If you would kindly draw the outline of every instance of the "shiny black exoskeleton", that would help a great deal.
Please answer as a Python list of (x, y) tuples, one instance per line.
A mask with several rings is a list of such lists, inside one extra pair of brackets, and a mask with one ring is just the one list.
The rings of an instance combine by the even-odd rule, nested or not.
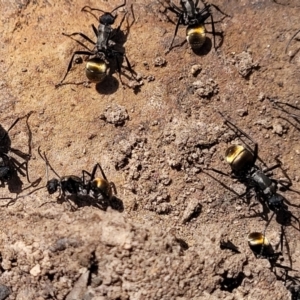
[(58, 86), (62, 84), (70, 70), (74, 59), (76, 55), (84, 55), (89, 57), (89, 58), (86, 64), (86, 77), (92, 82), (99, 82), (103, 81), (107, 74), (108, 70), (108, 61), (112, 59), (116, 61), (118, 71), (121, 75), (121, 68), (119, 60), (125, 58), (128, 70), (130, 71), (133, 77), (133, 72), (128, 59), (125, 54), (112, 48), (115, 44), (112, 40), (113, 35), (120, 30), (121, 25), (126, 15), (126, 12), (118, 28), (114, 29), (110, 26), (114, 24), (117, 15), (111, 14), (118, 9), (126, 5), (126, 0), (123, 3), (110, 12), (105, 12), (100, 9), (92, 8), (88, 6), (83, 7), (81, 11), (87, 12), (95, 16), (91, 11), (98, 11), (103, 12), (103, 15), (99, 17), (99, 23), (98, 30), (93, 24), (92, 27), (95, 35), (97, 39), (96, 43), (83, 33), (77, 32), (70, 34), (63, 33), (64, 35), (72, 38), (74, 36), (80, 36), (90, 43), (95, 47), (91, 50), (80, 42), (76, 40), (79, 43), (85, 47), (89, 51), (75, 51), (72, 56), (67, 69), (66, 73)]
[[(299, 192), (291, 188), (292, 183), (285, 171), (281, 168), (287, 180), (276, 180), (271, 178), (270, 171), (275, 169), (281, 167), (281, 162), (276, 158), (277, 163), (273, 166), (262, 170), (255, 164), (258, 159), (258, 145), (249, 135), (239, 128), (231, 121), (219, 112), (223, 118), (225, 124), (239, 136), (247, 137), (254, 145), (254, 150), (242, 145), (232, 145), (225, 151), (225, 158), (227, 162), (231, 167), (232, 171), (230, 175), (213, 168), (207, 168), (207, 170), (211, 170), (222, 175), (234, 178), (245, 185), (246, 189), (245, 193), (239, 194), (207, 172), (203, 172), (216, 180), (224, 187), (236, 194), (240, 199), (249, 193), (251, 189), (254, 189), (257, 198), (263, 206), (263, 211), (259, 215), (264, 215), (267, 222), (263, 233), (257, 232), (251, 233), (248, 238), (248, 242), (250, 247), (258, 257), (263, 257), (268, 258), (272, 266), (278, 265), (276, 260), (282, 255), (283, 239), (286, 238), (287, 249), (289, 249), (284, 228), (287, 226), (291, 226), (299, 231), (300, 227), (299, 219), (291, 212), (290, 212), (286, 203), (292, 206), (300, 208), (300, 206), (291, 203), (280, 194), (278, 193), (279, 183), (282, 189), (291, 191), (300, 194)], [(276, 216), (276, 220), (281, 226), (281, 232), (280, 239), (281, 251), (275, 252), (266, 237), (266, 231), (270, 223), (274, 216)], [(269, 211), (273, 212), (270, 218), (267, 215)], [(288, 250), (289, 261), (291, 261), (290, 255)], [(293, 225), (292, 220), (297, 221)]]
[[(255, 164), (258, 157), (258, 144), (252, 140), (250, 136), (240, 129), (232, 122), (226, 118), (223, 114), (220, 113), (225, 120), (225, 124), (234, 130), (239, 132), (254, 143), (254, 150), (252, 151), (245, 147), (240, 145), (231, 145), (226, 151), (225, 155), (226, 161), (230, 164), (233, 174), (233, 176), (246, 185), (247, 189), (246, 193), (252, 188), (254, 188), (258, 196), (266, 202), (270, 210), (277, 211), (283, 208), (283, 203), (284, 199), (283, 196), (277, 193), (278, 183), (275, 179), (271, 179), (267, 173), (281, 166), (281, 162), (277, 159), (277, 164), (267, 169), (262, 170)], [(291, 182), (284, 182), (284, 187), (287, 188), (291, 186)]]
[(60, 189), (64, 195), (79, 195), (83, 193), (84, 191), (84, 185), (81, 178), (78, 177), (73, 175), (68, 175), (70, 176), (65, 176), (60, 178), (60, 180), (54, 178), (48, 181), (46, 187), (49, 194), (53, 194), (53, 193), (57, 192), (58, 189)]
[[(47, 179), (46, 187), (49, 194), (55, 194), (58, 190), (63, 199), (65, 199), (69, 196), (73, 196), (84, 195), (86, 194), (86, 189), (83, 181), (80, 177), (73, 175), (66, 176), (60, 177), (52, 167), (49, 162), (47, 157), (45, 153), (41, 154), (40, 148), (38, 148), (38, 152), (41, 158), (45, 161), (46, 165), (46, 169)], [(49, 180), (48, 175), (48, 166), (54, 173), (60, 179), (54, 178), (53, 178)]]
[(202, 47), (206, 39), (206, 32), (204, 24), (207, 19), (210, 18), (212, 26), (213, 42), (215, 48), (216, 48), (215, 37), (216, 34), (214, 25), (213, 16), (210, 7), (212, 6), (214, 7), (225, 16), (229, 16), (224, 13), (216, 6), (212, 4), (207, 4), (203, 2), (205, 8), (201, 9), (198, 6), (200, 0), (180, 0), (181, 9), (177, 6), (170, 0), (170, 6), (166, 8), (176, 14), (178, 18), (173, 38), (171, 43), (169, 49), (171, 49), (179, 27), (179, 25), (187, 26), (186, 31), (186, 38), (192, 49), (196, 50)]

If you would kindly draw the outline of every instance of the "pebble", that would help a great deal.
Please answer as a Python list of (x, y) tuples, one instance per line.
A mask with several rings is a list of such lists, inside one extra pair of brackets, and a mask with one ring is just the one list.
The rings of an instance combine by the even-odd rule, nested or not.
[(200, 65), (196, 64), (197, 65), (193, 65), (191, 68), (191, 71), (190, 71), (193, 76), (196, 77), (197, 77), (199, 73), (200, 73), (202, 69)]
[(30, 271), (30, 274), (35, 277), (39, 275), (41, 272), (40, 264), (36, 264)]
[(1, 284), (0, 287), (0, 300), (3, 300), (10, 295), (11, 291), (10, 290), (7, 286)]

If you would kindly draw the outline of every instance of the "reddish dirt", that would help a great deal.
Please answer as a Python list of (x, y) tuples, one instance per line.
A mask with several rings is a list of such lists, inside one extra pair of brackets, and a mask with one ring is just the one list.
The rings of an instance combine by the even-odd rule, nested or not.
[[(290, 178), (293, 190), (300, 191), (299, 158), (300, 120), (276, 108), (270, 100), (280, 101), (300, 108), (300, 32), (285, 50), (290, 39), (300, 27), (298, 1), (213, 1), (229, 17), (225, 17), (212, 6), (216, 30), (218, 50), (214, 51), (212, 35), (208, 33), (204, 46), (196, 54), (185, 42), (185, 28), (180, 26), (172, 51), (168, 50), (175, 28), (176, 17), (166, 10), (167, 2), (130, 0), (125, 7), (118, 10), (118, 18), (113, 26), (117, 27), (123, 15), (128, 11), (118, 39), (142, 85), (134, 89), (127, 86), (133, 83), (127, 70), (122, 85), (114, 62), (110, 63), (112, 74), (99, 84), (89, 83), (85, 76), (85, 63), (74, 64), (63, 85), (56, 87), (64, 75), (73, 52), (84, 48), (61, 33), (81, 32), (94, 39), (91, 23), (98, 27), (97, 20), (80, 9), (86, 5), (111, 12), (121, 1), (1, 1), (1, 32), (2, 41), (0, 65), (2, 70), (0, 102), (2, 131), (7, 130), (17, 117), (21, 117), (32, 111), (28, 121), (32, 139), (32, 155), (28, 165), (31, 182), (41, 177), (40, 189), (32, 193), (25, 176), (19, 175), (1, 188), (0, 197), (20, 197), (7, 207), (8, 199), (1, 199), (1, 238), (0, 299), (228, 299), (300, 299), (295, 290), (299, 289), (300, 263), (299, 223), (300, 196), (298, 192), (278, 190), (287, 199), (286, 208), (292, 215), (290, 222), (281, 218), (279, 212), (271, 221), (265, 233), (276, 253), (281, 252), (274, 266), (271, 259), (256, 257), (247, 244), (248, 233), (263, 231), (272, 214), (265, 203), (259, 203), (253, 191), (242, 199), (235, 195), (245, 193), (246, 187), (237, 180), (208, 169), (213, 168), (230, 175), (230, 167), (223, 157), (229, 145), (250, 141), (240, 137), (225, 124), (220, 111), (254, 139), (259, 145), (259, 167), (272, 166), (280, 159), (283, 168), (274, 169), (272, 178), (284, 180)], [(45, 185), (47, 180), (44, 162), (38, 154), (38, 147), (45, 153), (56, 172), (61, 176), (73, 174), (81, 177), (82, 170), (90, 171), (97, 162), (101, 164), (108, 179), (116, 184), (118, 195), (112, 201), (100, 204), (81, 201), (57, 201), (56, 195), (48, 195)], [(28, 129), (24, 118), (9, 133), (11, 147), (27, 153), (28, 149)], [(225, 242), (235, 244), (240, 253), (220, 247)], [(300, 110), (284, 105), (289, 112), (300, 115)], [(24, 161), (18, 154), (9, 152), (19, 163)], [(133, 23), (132, 5), (135, 18)]]

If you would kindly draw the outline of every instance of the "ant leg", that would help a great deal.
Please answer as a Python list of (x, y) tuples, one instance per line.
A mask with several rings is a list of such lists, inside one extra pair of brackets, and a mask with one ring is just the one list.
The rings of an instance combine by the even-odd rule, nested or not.
[(108, 181), (104, 172), (100, 164), (98, 162), (96, 166), (96, 168), (97, 166), (100, 170), (103, 177), (106, 181)]
[(228, 123), (229, 124), (234, 128), (239, 131), (252, 142), (255, 144), (257, 144), (250, 136), (236, 125), (227, 118), (225, 117), (223, 113), (219, 112), (219, 113), (223, 118), (225, 121), (225, 123), (228, 127)]
[(179, 25), (182, 24), (183, 18), (183, 14), (181, 14), (176, 25), (175, 31), (173, 37), (173, 38), (169, 47), (169, 52), (172, 48), (173, 43), (178, 31)]
[[(222, 186), (226, 189), (230, 191), (231, 192), (236, 195), (237, 198), (240, 198), (244, 196), (247, 192), (242, 194), (242, 195), (239, 194), (231, 188), (226, 185), (221, 181), (215, 177), (210, 174), (211, 173), (206, 172), (203, 170), (201, 171), (216, 181)], [(208, 170), (212, 170), (220, 174), (225, 176), (229, 176), (229, 175), (215, 169), (210, 169)]]
[(121, 77), (121, 68), (117, 55), (115, 55), (116, 65), (117, 63), (117, 68), (119, 75), (119, 79), (122, 85), (124, 85), (124, 84)]
[(295, 114), (291, 113), (280, 105), (285, 105), (296, 110), (300, 110), (300, 108), (294, 105), (290, 104), (286, 102), (277, 101), (273, 99), (268, 98), (269, 101), (273, 104), (274, 108), (282, 111), (289, 115), (295, 119), (300, 120), (300, 115)]
[(61, 86), (66, 77), (70, 70), (71, 69), (74, 58), (77, 55), (86, 55), (90, 56), (94, 54), (92, 52), (84, 51), (75, 51), (72, 56), (70, 61), (68, 65), (67, 71), (63, 78), (56, 86), (56, 87)]
[(85, 172), (89, 175), (90, 175), (91, 178), (91, 182), (92, 181), (95, 179), (95, 175), (97, 170), (97, 168), (99, 168), (101, 172), (104, 179), (107, 180), (103, 171), (99, 163), (97, 163), (93, 168), (92, 173), (90, 174), (88, 172)]
[(281, 227), (281, 253), (283, 250), (283, 237), (285, 240), (285, 245), (287, 250), (287, 254), (290, 265), (291, 270), (293, 266), (292, 264), (292, 260), (290, 252), (290, 246), (288, 242), (288, 241), (283, 225)]
[(268, 221), (265, 227), (263, 234), (263, 241), (261, 249), (259, 256), (262, 257), (263, 255), (264, 248), (265, 238), (267, 228), (269, 225), (271, 221), (275, 214), (275, 213), (274, 211), (271, 217)]
[(79, 41), (73, 38), (73, 36), (78, 36), (78, 35), (85, 39), (86, 40), (94, 46), (95, 44), (95, 42), (91, 40), (88, 36), (82, 33), (78, 32), (75, 32), (71, 34), (62, 33), (62, 35), (66, 36), (74, 40), (78, 43), (83, 46), (87, 49), (89, 50), (88, 47), (87, 47)]
[(278, 163), (273, 166), (262, 170), (264, 174), (265, 173), (267, 176), (266, 172), (267, 173), (275, 169), (280, 167), (281, 165), (281, 163)]
[(212, 25), (211, 23), (212, 27), (212, 31), (213, 37), (214, 48), (216, 49), (216, 45), (215, 36), (216, 36), (214, 23), (213, 16), (214, 15), (210, 14)]
[(13, 169), (14, 169), (23, 176), (27, 175), (26, 174), (26, 171), (24, 174), (23, 170), (25, 169), (25, 171), (27, 170), (26, 166), (27, 162), (23, 162), (23, 163), (18, 162), (15, 158), (11, 157), (9, 157), (9, 160), (13, 167)]
[(166, 8), (168, 9), (174, 13), (179, 17), (179, 15), (183, 15), (184, 11), (182, 10), (171, 1), (170, 3), (171, 7)]
[(253, 159), (254, 163), (258, 157), (258, 146), (257, 142), (256, 142), (245, 132), (232, 122), (227, 118), (224, 115), (224, 114), (219, 111), (217, 112), (222, 116), (225, 121), (224, 123), (230, 128), (234, 130), (234, 131), (238, 131), (247, 138), (254, 144), (254, 150), (251, 152), (253, 152), (254, 160)]
[(126, 55), (125, 54), (123, 55), (125, 59), (127, 64), (127, 68), (128, 68), (133, 78), (134, 77), (135, 78), (136, 73), (135, 72), (132, 68), (130, 63)]
[(94, 33), (97, 38), (98, 38), (98, 31), (96, 27), (95, 28), (94, 24), (92, 24), (92, 28)]
[(84, 183), (85, 181), (85, 176), (87, 176), (91, 178), (92, 177), (91, 173), (87, 172), (89, 171), (83, 170), (82, 171), (82, 178)]
[(204, 170), (211, 170), (219, 174), (225, 176), (230, 177), (232, 176), (228, 174), (216, 169), (212, 168), (207, 168)]

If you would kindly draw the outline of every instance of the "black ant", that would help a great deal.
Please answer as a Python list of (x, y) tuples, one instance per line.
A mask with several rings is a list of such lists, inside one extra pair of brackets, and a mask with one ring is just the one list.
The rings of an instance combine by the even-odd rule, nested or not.
[(127, 63), (127, 67), (133, 76), (133, 72), (129, 61), (125, 53), (112, 49), (115, 43), (111, 40), (114, 34), (119, 31), (122, 23), (126, 15), (126, 12), (118, 28), (114, 29), (110, 26), (114, 24), (117, 14), (113, 16), (113, 12), (126, 5), (126, 0), (125, 0), (123, 4), (119, 5), (110, 12), (106, 12), (100, 9), (92, 8), (88, 6), (83, 6), (82, 11), (90, 13), (95, 16), (91, 11), (99, 11), (103, 13), (99, 18), (99, 24), (98, 29), (92, 24), (92, 28), (97, 39), (96, 43), (83, 33), (77, 32), (70, 34), (62, 34), (69, 37), (80, 36), (95, 46), (93, 50), (91, 50), (81, 42), (75, 40), (89, 51), (75, 51), (72, 56), (68, 66), (67, 71), (60, 83), (57, 86), (61, 85), (65, 79), (71, 68), (75, 55), (85, 55), (90, 57), (86, 64), (86, 77), (92, 82), (102, 82), (107, 75), (108, 65), (108, 60), (115, 59), (119, 74), (121, 74), (121, 69), (119, 59), (124, 57)]
[[(242, 197), (248, 194), (251, 189), (254, 189), (257, 197), (261, 202), (265, 208), (265, 204), (273, 213), (266, 225), (263, 236), (265, 236), (265, 232), (273, 217), (276, 214), (278, 222), (282, 225), (290, 225), (292, 217), (298, 222), (300, 228), (299, 220), (289, 211), (285, 202), (289, 203), (291, 205), (281, 194), (277, 193), (279, 182), (285, 190), (289, 190), (300, 193), (290, 188), (292, 184), (286, 173), (284, 173), (288, 179), (288, 183), (287, 181), (271, 179), (269, 172), (277, 168), (281, 167), (281, 163), (278, 158), (276, 158), (277, 164), (262, 171), (256, 164), (256, 160), (258, 159), (258, 145), (249, 135), (239, 128), (232, 122), (219, 112), (223, 118), (226, 125), (237, 133), (241, 134), (251, 141), (254, 145), (254, 149), (253, 151), (246, 147), (241, 145), (232, 145), (225, 151), (225, 160), (230, 164), (232, 171), (231, 177), (238, 179), (242, 183), (246, 185), (246, 192), (238, 197)], [(218, 170), (212, 168), (210, 169), (222, 175), (228, 176), (228, 175)], [(300, 230), (299, 228), (294, 227), (295, 229)]]
[[(46, 186), (47, 190), (50, 195), (55, 193), (59, 190), (59, 195), (58, 199), (67, 200), (69, 199), (67, 198), (73, 196), (86, 195), (85, 190), (86, 192), (85, 186), (83, 181), (80, 177), (73, 175), (71, 175), (60, 177), (50, 164), (47, 157), (45, 153), (42, 154), (39, 146), (38, 151), (38, 152), (41, 158), (45, 161), (46, 165), (46, 173), (47, 181)], [(53, 178), (49, 180), (48, 171), (48, 166), (59, 179), (55, 178)]]
[[(98, 207), (103, 203), (107, 205), (113, 199), (113, 194), (117, 194), (116, 188), (114, 182), (108, 182), (103, 170), (99, 163), (95, 165), (91, 173), (84, 170), (82, 172), (82, 177), (71, 175), (60, 177), (50, 164), (48, 159), (45, 153), (41, 154), (40, 148), (38, 148), (38, 152), (41, 158), (45, 161), (46, 165), (46, 172), (47, 182), (46, 186), (47, 190), (50, 195), (55, 193), (58, 191), (60, 192), (58, 199), (69, 200), (69, 198), (73, 198), (74, 200), (78, 200), (79, 198), (88, 200), (89, 202)], [(54, 173), (59, 179), (55, 178), (49, 180), (48, 173), (48, 166)], [(95, 177), (96, 172), (99, 167), (103, 178), (99, 177)], [(104, 204), (101, 208), (105, 208)], [(89, 179), (86, 178), (87, 175)], [(73, 204), (72, 207), (74, 209)]]
[(213, 39), (214, 48), (216, 49), (216, 45), (215, 38), (216, 34), (215, 29), (213, 17), (210, 7), (213, 6), (214, 8), (225, 16), (229, 16), (222, 12), (216, 5), (212, 4), (207, 4), (202, 1), (204, 5), (203, 10), (198, 7), (199, 0), (180, 0), (181, 9), (177, 6), (170, 0), (170, 5), (167, 9), (176, 14), (178, 18), (173, 38), (169, 48), (169, 50), (171, 49), (179, 27), (179, 25), (187, 26), (186, 31), (186, 37), (188, 42), (193, 50), (196, 50), (202, 47), (206, 39), (206, 30), (204, 25), (206, 20), (209, 18), (211, 19)]
[[(240, 182), (245, 184), (247, 188), (246, 194), (252, 188), (254, 188), (257, 195), (264, 199), (270, 210), (274, 211), (281, 210), (283, 203), (284, 197), (277, 193), (277, 188), (278, 181), (269, 177), (267, 173), (281, 166), (281, 162), (276, 157), (277, 164), (267, 169), (262, 170), (256, 165), (256, 161), (258, 158), (258, 145), (249, 135), (239, 128), (232, 122), (219, 112), (224, 119), (224, 123), (230, 128), (237, 132), (237, 131), (250, 140), (254, 145), (254, 149), (253, 151), (242, 145), (232, 145), (225, 151), (225, 158), (231, 167), (232, 171), (232, 177), (237, 178)], [(287, 190), (291, 185), (291, 183), (281, 182)], [(212, 170), (224, 175), (223, 173), (214, 169)]]
[[(22, 117), (18, 117), (9, 128), (6, 132), (2, 127), (0, 131), (5, 131), (0, 139), (0, 182), (3, 187), (7, 183), (9, 184), (9, 188), (12, 188), (9, 183), (12, 178), (14, 179), (13, 185), (17, 184), (16, 183), (16, 176), (18, 179), (18, 172), (23, 176), (27, 175), (26, 176), (28, 182), (31, 182), (29, 178), (28, 171), (28, 162), (31, 157), (31, 132), (29, 127), (28, 120), (32, 112), (29, 113)], [(10, 139), (8, 135), (9, 131), (21, 120), (25, 118), (26, 119), (26, 123), (29, 133), (29, 153), (24, 153), (17, 149), (12, 148)], [(18, 162), (15, 158), (9, 155), (9, 151), (13, 153), (25, 160), (23, 163)]]

